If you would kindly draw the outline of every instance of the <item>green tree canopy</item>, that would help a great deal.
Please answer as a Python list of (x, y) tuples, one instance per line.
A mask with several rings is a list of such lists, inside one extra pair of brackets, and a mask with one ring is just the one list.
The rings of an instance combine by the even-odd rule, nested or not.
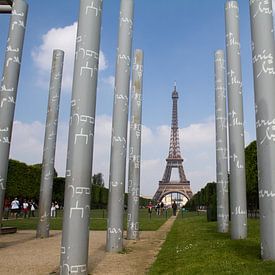
[(248, 145), (245, 149), (245, 153), (246, 173), (246, 183), (247, 201), (248, 209), (256, 209), (259, 207), (258, 190), (258, 178), (257, 157), (257, 148), (256, 141), (254, 141)]

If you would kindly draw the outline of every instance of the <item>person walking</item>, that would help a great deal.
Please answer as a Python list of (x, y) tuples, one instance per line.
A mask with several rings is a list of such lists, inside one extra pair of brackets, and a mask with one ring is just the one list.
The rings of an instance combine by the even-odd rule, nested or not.
[(31, 199), (30, 206), (30, 213), (29, 217), (32, 216), (30, 217), (35, 217), (35, 202), (32, 200)]
[(56, 216), (56, 208), (54, 203), (52, 203), (51, 208), (50, 216), (53, 218), (57, 217)]
[(158, 202), (156, 206), (156, 209), (157, 215), (160, 215), (160, 203)]
[(11, 212), (13, 217), (17, 218), (20, 208), (20, 204), (16, 196), (15, 198), (11, 203)]
[(29, 209), (29, 205), (27, 201), (26, 200), (25, 198), (22, 206), (24, 217), (25, 219), (28, 215)]
[(153, 205), (151, 201), (150, 201), (147, 207), (148, 209), (148, 213), (151, 219), (151, 217)]
[(163, 201), (161, 201), (160, 206), (160, 213), (162, 217), (164, 213), (164, 205)]
[(57, 214), (60, 207), (59, 206), (58, 202), (56, 200), (54, 205), (55, 207), (55, 217), (57, 217)]
[(172, 205), (173, 212), (173, 216), (176, 216), (177, 209), (177, 205), (175, 201), (174, 201)]
[(9, 218), (10, 206), (10, 200), (6, 198), (4, 201), (4, 218), (7, 219)]

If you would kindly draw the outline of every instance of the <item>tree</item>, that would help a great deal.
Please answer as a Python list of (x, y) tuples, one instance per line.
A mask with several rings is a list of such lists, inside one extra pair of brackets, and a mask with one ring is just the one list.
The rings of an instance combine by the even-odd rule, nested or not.
[(7, 198), (12, 198), (17, 197), (22, 198), (26, 198), (38, 200), (39, 196), (40, 188), (41, 172), (41, 168), (36, 166), (29, 166), (25, 163), (10, 159), (8, 167), (8, 173), (6, 189), (6, 193), (5, 194)]
[(185, 206), (187, 208), (194, 211), (195, 210), (199, 207), (202, 206), (208, 206), (213, 205), (217, 202), (215, 202), (216, 198), (216, 183), (214, 182), (210, 182), (212, 183), (207, 183), (207, 185), (198, 192), (195, 194), (193, 196), (187, 203)]
[(245, 153), (246, 173), (246, 183), (247, 199), (247, 203), (248, 209), (258, 209), (259, 205), (258, 190), (258, 178), (257, 157), (257, 148), (256, 141), (254, 141), (248, 145), (245, 149)]
[(103, 187), (104, 187), (104, 183), (103, 174), (101, 173), (97, 173), (99, 174), (94, 174), (92, 177), (92, 185), (97, 185)]
[(65, 182), (65, 178), (63, 177), (55, 177), (53, 181), (53, 189), (52, 200), (55, 201), (56, 201), (61, 204), (64, 205), (64, 200)]

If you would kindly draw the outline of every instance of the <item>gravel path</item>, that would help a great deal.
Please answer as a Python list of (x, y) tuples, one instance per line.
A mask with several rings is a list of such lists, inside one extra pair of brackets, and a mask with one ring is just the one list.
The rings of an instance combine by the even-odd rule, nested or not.
[[(176, 217), (172, 217), (156, 231), (151, 231), (141, 232), (139, 241), (124, 240), (125, 253), (105, 253), (106, 231), (90, 231), (89, 256), (89, 274), (121, 274), (145, 274), (153, 263), (165, 239), (167, 234), (170, 230)], [(48, 239), (35, 239), (35, 231), (18, 231), (18, 233), (10, 235), (4, 235), (0, 236), (0, 274), (4, 275), (21, 274), (35, 275), (46, 274), (57, 274), (59, 263), (61, 235), (61, 231), (51, 231), (51, 237)]]

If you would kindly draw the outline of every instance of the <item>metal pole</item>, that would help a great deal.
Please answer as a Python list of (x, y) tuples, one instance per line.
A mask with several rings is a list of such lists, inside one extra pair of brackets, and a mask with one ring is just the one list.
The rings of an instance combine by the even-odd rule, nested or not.
[(134, 0), (121, 0), (120, 13), (120, 22), (118, 44), (115, 83), (115, 89), (113, 109), (112, 135), (111, 146), (110, 170), (109, 187), (108, 212), (107, 240), (106, 249), (109, 252), (120, 252), (123, 248), (123, 213), (124, 203), (125, 181), (127, 142), (128, 111), (130, 75), (131, 52), (132, 46), (133, 17), (134, 7)]
[(11, 13), (12, 9), (13, 8), (9, 5), (0, 5), (0, 13)]
[(228, 232), (229, 220), (229, 210), (228, 187), (228, 170), (227, 143), (227, 123), (226, 100), (225, 77), (225, 68), (224, 53), (221, 49), (215, 52), (215, 99), (216, 129), (216, 167), (217, 189), (217, 206), (218, 232), (224, 233)]
[(94, 128), (95, 118), (96, 96), (99, 56), (102, 4), (102, 0), (80, 0), (80, 6), (76, 44), (76, 49), (71, 106), (71, 111), (69, 135), (66, 174), (65, 195), (62, 238), (61, 250), (60, 269), (60, 274), (87, 274), (89, 238), (90, 209), (91, 187), (92, 164), (93, 156)]
[(275, 175), (274, 171), (275, 161), (275, 96), (274, 92), (275, 88), (274, 47), (273, 17), (272, 8), (272, 0), (263, 1), (250, 1), (250, 12), (252, 36), (253, 65), (254, 73), (254, 83), (256, 114), (257, 144), (258, 174), (259, 175), (258, 182), (259, 195), (260, 217), (261, 251), (261, 255), (264, 260), (275, 260)]
[(62, 78), (63, 63), (64, 57), (64, 52), (61, 50), (54, 50), (53, 54), (51, 76), (49, 93), (48, 106), (46, 125), (45, 132), (44, 144), (43, 157), (43, 162), (41, 178), (40, 194), (39, 205), (39, 220), (37, 230), (37, 238), (45, 238), (49, 237), (50, 221), (50, 213), (52, 197), (52, 193), (54, 170), (55, 155), (58, 121), (59, 107)]
[(131, 120), (130, 129), (129, 162), (128, 185), (128, 209), (127, 232), (127, 239), (138, 240), (139, 238), (139, 208), (140, 186), (140, 163), (141, 145), (142, 111), (142, 92), (143, 70), (143, 51), (138, 49), (135, 52), (134, 64), (133, 65), (132, 84), (131, 107)]
[(0, 93), (0, 224), (2, 220), (3, 210), (8, 169), (10, 146), (14, 116), (15, 107), (17, 92), (20, 70), (26, 22), (27, 21), (28, 5), (24, 0), (15, 0), (13, 4), (11, 17), (10, 21), (9, 36), (8, 36), (3, 75), (1, 82)]
[(231, 215), (231, 239), (245, 239), (247, 236), (247, 216), (246, 193), (245, 163), (244, 146), (243, 106), (242, 91), (242, 81), (241, 68), (240, 47), (239, 24), (239, 10), (237, 1), (228, 1), (225, 6), (226, 22), (226, 37), (227, 59), (227, 76), (228, 98), (228, 113), (229, 135), (230, 172), (230, 193)]

